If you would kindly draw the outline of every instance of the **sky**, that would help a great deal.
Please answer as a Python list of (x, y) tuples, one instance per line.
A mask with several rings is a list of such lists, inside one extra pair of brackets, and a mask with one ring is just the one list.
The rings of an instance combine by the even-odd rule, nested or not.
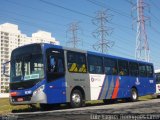
[[(136, 26), (137, 24), (133, 22), (136, 15), (136, 10), (132, 10), (132, 6), (128, 0), (0, 0), (0, 25), (7, 22), (17, 24), (22, 33), (28, 35), (26, 36), (31, 36), (35, 31), (42, 30), (46, 31), (51, 32), (53, 37), (54, 37), (59, 41), (62, 46), (70, 46), (66, 44), (70, 37), (69, 27), (72, 22), (77, 22), (79, 27), (78, 38), (80, 41), (77, 47), (84, 50), (95, 51), (92, 46), (99, 40), (94, 37), (92, 33), (97, 29), (97, 26), (92, 23), (95, 19), (97, 11), (106, 9), (109, 17), (109, 21), (106, 25), (107, 29), (112, 28), (112, 34), (106, 36), (108, 40), (113, 41), (114, 45), (108, 50), (108, 54), (129, 58), (135, 59), (136, 34)], [(156, 69), (160, 68), (160, 54), (159, 56), (160, 50), (160, 25), (159, 27), (160, 19), (160, 0), (143, 0), (148, 4), (148, 8), (145, 9), (145, 15), (148, 19), (146, 23), (146, 30), (150, 51), (150, 62), (153, 62)], [(137, 0), (133, 0), (134, 4)], [(133, 13), (133, 17), (132, 18), (131, 13)]]

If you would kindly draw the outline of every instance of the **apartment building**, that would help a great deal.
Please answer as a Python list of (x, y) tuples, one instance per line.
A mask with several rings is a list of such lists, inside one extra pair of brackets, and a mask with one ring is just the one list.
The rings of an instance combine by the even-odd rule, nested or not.
[[(0, 58), (0, 93), (2, 93), (6, 92), (6, 88), (8, 88), (9, 82), (9, 78), (3, 75), (3, 63), (4, 63), (10, 60), (10, 57), (12, 50), (18, 47), (26, 44), (35, 43), (50, 43), (54, 44), (59, 45), (59, 42), (55, 40), (56, 39), (51, 36), (51, 33), (44, 31), (38, 31), (37, 33), (33, 33), (31, 37), (27, 37), (27, 35), (20, 33), (22, 32), (18, 29), (18, 25), (13, 24), (9, 23), (5, 23), (0, 25)], [(7, 67), (6, 65), (6, 74), (9, 74), (10, 70), (10, 68), (9, 63)]]

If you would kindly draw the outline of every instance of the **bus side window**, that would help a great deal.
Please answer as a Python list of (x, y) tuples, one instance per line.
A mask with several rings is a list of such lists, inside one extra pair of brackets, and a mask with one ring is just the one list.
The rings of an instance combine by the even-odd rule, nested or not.
[(92, 55), (88, 55), (88, 64), (89, 72), (95, 74), (103, 74), (103, 61), (102, 57)]
[(104, 58), (104, 71), (106, 75), (117, 75), (117, 60), (112, 58)]
[(60, 72), (58, 73), (64, 72), (64, 70), (63, 59), (60, 57), (56, 57), (56, 58), (52, 55), (50, 56), (49, 57), (49, 63), (48, 68), (49, 72)]
[(49, 48), (46, 50), (47, 64), (47, 78), (48, 82), (50, 82), (63, 77), (65, 76), (65, 67), (64, 63), (65, 65), (64, 58), (64, 50), (55, 48)]
[(68, 71), (71, 72), (82, 73), (86, 73), (87, 72), (86, 63), (86, 58), (85, 54), (81, 53), (68, 51), (67, 54), (67, 61)]
[(54, 72), (56, 68), (55, 69), (56, 63), (54, 56), (49, 56), (49, 64), (48, 69), (49, 67), (49, 72)]
[(144, 64), (139, 64), (139, 73), (140, 77), (147, 77), (146, 65)]
[(129, 61), (122, 60), (118, 60), (118, 65), (119, 71), (119, 75), (124, 76), (125, 76), (129, 75), (128, 62)]
[(77, 56), (78, 58), (78, 66), (79, 72), (84, 73), (88, 72), (87, 71), (86, 64), (86, 58), (84, 54), (79, 55)]
[(67, 61), (68, 71), (71, 72), (77, 72), (78, 70), (76, 61), (77, 57), (76, 59), (76, 54), (72, 53), (73, 52), (68, 52), (67, 55)]
[(149, 77), (153, 77), (153, 66), (151, 65), (146, 65), (147, 76)]
[(134, 62), (130, 62), (129, 64), (130, 74), (132, 76), (136, 76), (136, 78), (139, 74), (138, 67), (138, 63)]
[(61, 58), (58, 58), (58, 72), (64, 72), (64, 68), (63, 61)]

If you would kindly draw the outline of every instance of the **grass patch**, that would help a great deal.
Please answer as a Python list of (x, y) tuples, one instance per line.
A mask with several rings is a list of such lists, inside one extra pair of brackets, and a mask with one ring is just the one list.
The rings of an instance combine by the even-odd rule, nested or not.
[(34, 108), (32, 108), (28, 105), (18, 105), (14, 106), (10, 105), (9, 100), (8, 98), (0, 98), (0, 115), (5, 114), (7, 114), (13, 112), (20, 112), (33, 111), (34, 109), (34, 112), (36, 108), (36, 110), (40, 108), (37, 106)]
[(145, 96), (139, 97), (140, 102), (141, 101), (145, 101), (148, 100), (153, 99), (153, 96), (151, 95), (147, 95)]

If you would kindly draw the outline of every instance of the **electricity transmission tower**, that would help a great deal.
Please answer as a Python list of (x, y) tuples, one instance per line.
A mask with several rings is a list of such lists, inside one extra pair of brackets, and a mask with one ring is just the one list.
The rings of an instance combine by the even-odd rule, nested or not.
[(69, 41), (68, 39), (67, 44), (70, 44), (70, 46), (73, 46), (71, 47), (76, 48), (78, 45), (80, 41), (80, 39), (78, 37), (79, 32), (80, 28), (79, 27), (79, 23), (78, 22), (74, 22), (69, 25), (69, 30), (68, 28), (67, 33), (69, 33)]
[(97, 39), (99, 40), (93, 45), (93, 47), (94, 49), (103, 53), (107, 53), (110, 47), (111, 48), (113, 46), (114, 42), (110, 40), (109, 41), (107, 37), (110, 36), (111, 32), (112, 32), (112, 28), (108, 27), (107, 24), (111, 19), (110, 19), (111, 17), (112, 16), (107, 14), (108, 11), (106, 10), (101, 10), (103, 11), (98, 11), (96, 14), (95, 20), (94, 18), (93, 20), (93, 24), (97, 26), (97, 29), (93, 32), (93, 36)]
[(145, 11), (145, 10), (148, 6), (148, 4), (143, 1), (145, 0), (137, 0), (137, 4), (134, 4), (133, 1), (131, 2), (133, 6), (132, 9), (132, 10), (136, 10), (137, 11), (137, 15), (136, 19), (133, 20), (136, 20), (137, 24), (137, 30), (136, 41), (135, 56), (137, 60), (142, 60), (149, 61), (150, 59), (150, 51), (148, 41), (146, 30), (146, 21), (150, 19), (144, 15)]

